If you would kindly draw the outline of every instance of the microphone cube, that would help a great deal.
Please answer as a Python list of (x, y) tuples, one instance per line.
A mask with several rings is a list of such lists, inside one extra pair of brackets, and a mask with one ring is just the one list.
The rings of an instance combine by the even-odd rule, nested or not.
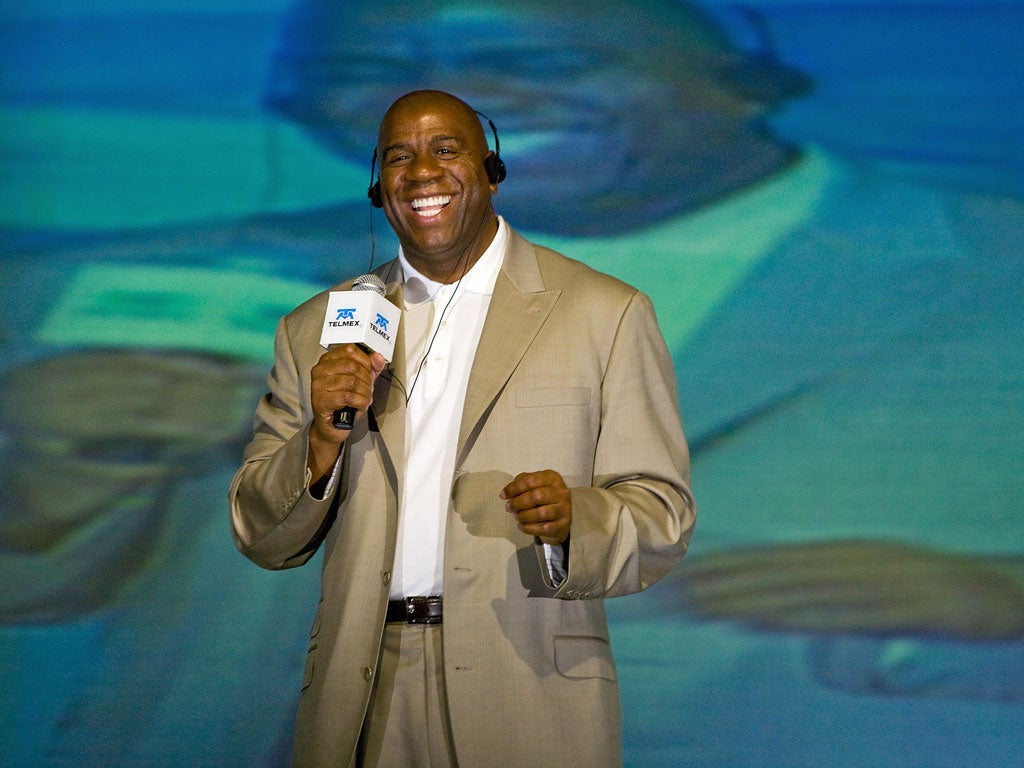
[(359, 291), (330, 291), (320, 343), (325, 349), (333, 344), (355, 343), (382, 354), (389, 363), (393, 358), (395, 342), (402, 311), (394, 304), (374, 291), (363, 290)]

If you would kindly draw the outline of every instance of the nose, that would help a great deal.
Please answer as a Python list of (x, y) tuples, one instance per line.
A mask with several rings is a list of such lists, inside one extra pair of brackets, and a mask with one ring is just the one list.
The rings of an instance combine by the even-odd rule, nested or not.
[(434, 179), (441, 175), (441, 167), (437, 158), (431, 153), (423, 153), (415, 156), (412, 160), (408, 168), (407, 174), (409, 178), (415, 181), (429, 181)]

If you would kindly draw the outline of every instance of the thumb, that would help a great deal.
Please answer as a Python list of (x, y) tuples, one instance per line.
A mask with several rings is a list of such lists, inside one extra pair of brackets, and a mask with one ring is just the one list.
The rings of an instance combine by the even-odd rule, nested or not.
[(382, 353), (377, 352), (373, 352), (370, 358), (372, 370), (372, 374), (374, 381), (379, 376), (388, 363)]

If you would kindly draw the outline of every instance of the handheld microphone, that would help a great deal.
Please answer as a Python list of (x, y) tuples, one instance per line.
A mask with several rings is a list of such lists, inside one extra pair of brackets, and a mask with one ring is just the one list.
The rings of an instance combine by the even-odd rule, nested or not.
[[(356, 343), (366, 352), (380, 352), (389, 363), (393, 357), (395, 339), (401, 316), (401, 310), (384, 296), (385, 284), (376, 274), (368, 273), (355, 279), (350, 291), (330, 291), (320, 343), (325, 349), (334, 344)], [(355, 409), (351, 406), (334, 411), (332, 423), (336, 429), (351, 430), (355, 420)]]

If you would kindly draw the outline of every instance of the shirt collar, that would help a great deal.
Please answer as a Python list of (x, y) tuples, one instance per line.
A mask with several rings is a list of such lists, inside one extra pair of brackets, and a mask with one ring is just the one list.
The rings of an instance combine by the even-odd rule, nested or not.
[[(499, 214), (497, 231), (491, 242), (477, 261), (458, 283), (459, 290), (485, 295), (491, 295), (503, 261), (508, 238), (508, 225)], [(398, 257), (403, 273), (403, 294), (407, 310), (433, 298), (444, 285), (425, 276), (410, 265), (400, 245)]]

